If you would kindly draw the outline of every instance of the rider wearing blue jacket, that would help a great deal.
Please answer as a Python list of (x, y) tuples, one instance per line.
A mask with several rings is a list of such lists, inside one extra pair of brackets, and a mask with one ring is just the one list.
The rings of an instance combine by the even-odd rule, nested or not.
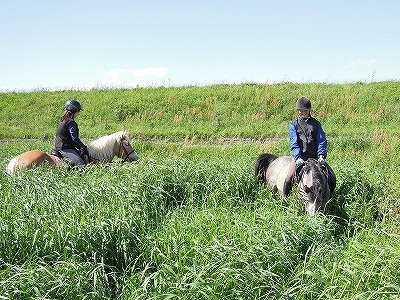
[(311, 110), (311, 101), (305, 97), (301, 97), (297, 102), (297, 108), (299, 117), (291, 122), (289, 128), (290, 144), (290, 148), (292, 156), (298, 165), (304, 164), (304, 161), (310, 158), (318, 159), (320, 162), (324, 162), (327, 154), (327, 141), (325, 133), (320, 122), (311, 116), (310, 112)]
[(319, 164), (326, 165), (325, 161), (327, 154), (327, 141), (325, 133), (320, 122), (311, 116), (311, 102), (307, 97), (302, 97), (297, 100), (296, 108), (298, 112), (298, 118), (292, 121), (289, 126), (290, 150), (293, 158), (293, 162), (290, 165), (286, 184), (291, 185), (291, 181), (295, 173), (297, 173), (305, 163), (305, 161), (311, 158), (318, 159)]

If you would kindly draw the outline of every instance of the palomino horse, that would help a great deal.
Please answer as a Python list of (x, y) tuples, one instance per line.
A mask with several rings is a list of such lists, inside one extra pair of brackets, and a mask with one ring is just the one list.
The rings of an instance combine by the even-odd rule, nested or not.
[[(120, 131), (107, 136), (105, 136), (93, 141), (88, 145), (89, 159), (94, 162), (111, 162), (115, 156), (116, 156), (130, 162), (138, 160), (138, 155), (131, 145), (130, 139), (125, 131)], [(63, 165), (63, 161), (59, 157), (45, 153), (39, 150), (33, 150), (21, 154), (11, 159), (6, 169), (7, 174), (13, 175), (18, 171), (23, 170), (27, 170), (46, 163), (52, 165)]]
[[(303, 167), (298, 171), (298, 188), (303, 207), (308, 214), (312, 216), (319, 210), (323, 210), (327, 202), (333, 193), (336, 186), (336, 177), (331, 167), (326, 163), (323, 165), (314, 159), (308, 159)], [(256, 161), (255, 173), (260, 183), (266, 183), (275, 191), (277, 190), (283, 196), (288, 196), (291, 191), (295, 175), (289, 175), (289, 166), (293, 162), (293, 158), (289, 156), (277, 156), (273, 154), (261, 154)]]

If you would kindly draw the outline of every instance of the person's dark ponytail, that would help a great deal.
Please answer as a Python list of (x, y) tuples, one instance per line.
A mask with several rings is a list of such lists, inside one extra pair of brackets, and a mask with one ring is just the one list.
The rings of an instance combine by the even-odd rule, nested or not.
[(66, 113), (61, 117), (61, 121), (65, 123), (68, 119), (73, 119), (73, 117), (74, 113), (70, 111), (66, 111)]

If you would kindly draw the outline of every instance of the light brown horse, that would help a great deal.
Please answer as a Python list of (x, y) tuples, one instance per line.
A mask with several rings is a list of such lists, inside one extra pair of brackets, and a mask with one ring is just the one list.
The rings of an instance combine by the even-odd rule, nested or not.
[[(126, 131), (120, 131), (107, 136), (102, 137), (89, 143), (88, 148), (89, 155), (92, 162), (111, 162), (116, 156), (130, 162), (138, 160), (138, 155), (132, 147)], [(65, 166), (64, 161), (56, 156), (48, 154), (39, 150), (32, 150), (21, 154), (11, 159), (6, 168), (6, 172), (10, 175), (15, 175), (16, 172), (24, 170), (28, 170), (41, 165), (46, 164), (52, 166)]]

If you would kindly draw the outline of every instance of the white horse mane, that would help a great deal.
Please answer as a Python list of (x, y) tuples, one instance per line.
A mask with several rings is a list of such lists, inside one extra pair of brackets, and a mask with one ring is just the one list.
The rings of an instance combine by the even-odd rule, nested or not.
[(104, 136), (89, 143), (88, 147), (89, 155), (98, 160), (111, 162), (115, 155), (114, 151), (115, 143), (120, 143), (121, 139), (124, 137), (129, 141), (126, 131), (120, 131), (107, 136)]

